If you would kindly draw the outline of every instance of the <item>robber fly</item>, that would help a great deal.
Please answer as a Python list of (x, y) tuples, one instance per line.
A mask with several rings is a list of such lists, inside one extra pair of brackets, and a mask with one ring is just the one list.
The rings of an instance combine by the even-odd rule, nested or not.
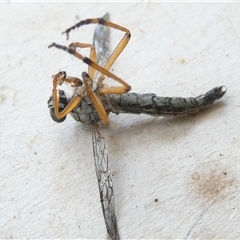
[[(110, 170), (108, 164), (108, 156), (105, 141), (98, 130), (100, 123), (105, 125), (109, 124), (108, 116), (110, 112), (117, 114), (121, 113), (148, 114), (154, 116), (186, 116), (198, 112), (222, 97), (227, 89), (223, 86), (217, 87), (200, 96), (186, 98), (178, 97), (160, 97), (152, 93), (143, 94), (129, 93), (131, 87), (123, 80), (109, 71), (110, 68), (126, 46), (131, 36), (130, 31), (126, 28), (109, 21), (109, 16), (106, 15), (102, 18), (98, 18), (86, 19), (67, 29), (64, 33), (69, 37), (69, 32), (77, 28), (87, 24), (98, 24), (94, 36), (93, 44), (89, 44), (76, 42), (70, 44), (68, 47), (53, 43), (48, 48), (54, 47), (65, 51), (73, 55), (88, 65), (88, 73), (82, 72), (82, 80), (76, 77), (70, 77), (63, 71), (53, 75), (53, 86), (52, 95), (48, 101), (48, 105), (52, 119), (57, 122), (61, 122), (65, 120), (67, 114), (69, 114), (76, 120), (91, 126), (92, 132), (93, 151), (94, 155), (96, 173), (98, 181), (101, 203), (107, 231), (110, 239), (119, 239), (114, 203), (113, 186)], [(109, 57), (108, 51), (109, 33), (109, 28), (113, 28), (121, 31), (125, 33), (121, 40)], [(68, 83), (73, 89), (73, 95), (68, 98), (63, 90), (57, 89), (64, 83)], [(121, 84), (119, 86), (107, 86), (103, 84), (106, 75)], [(76, 50), (79, 48), (90, 48), (90, 57), (84, 57)]]

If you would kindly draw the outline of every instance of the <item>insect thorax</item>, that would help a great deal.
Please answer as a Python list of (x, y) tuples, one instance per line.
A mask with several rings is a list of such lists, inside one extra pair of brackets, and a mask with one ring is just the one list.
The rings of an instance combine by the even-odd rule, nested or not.
[[(81, 103), (73, 109), (70, 113), (73, 118), (77, 121), (79, 121), (83, 123), (91, 124), (92, 123), (94, 124), (100, 121), (100, 118), (90, 98), (87, 94), (85, 94), (82, 99)], [(106, 99), (105, 95), (101, 96), (100, 97), (96, 91), (95, 92), (101, 100), (102, 105), (106, 111), (108, 115), (110, 111), (109, 108), (109, 104), (107, 100)]]

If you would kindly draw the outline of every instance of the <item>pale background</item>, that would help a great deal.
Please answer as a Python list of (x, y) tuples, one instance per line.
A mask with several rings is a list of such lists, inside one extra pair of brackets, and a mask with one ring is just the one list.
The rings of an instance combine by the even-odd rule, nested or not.
[[(1, 148), (0, 221), (0, 238), (97, 238), (106, 239), (107, 235), (103, 219), (94, 167), (91, 139), (91, 134), (85, 126), (68, 117), (64, 123), (58, 124), (51, 120), (47, 106), (47, 101), (51, 93), (52, 82), (51, 75), (65, 69), (71, 75), (80, 77), (81, 72), (87, 70), (87, 66), (68, 54), (54, 49), (49, 50), (47, 46), (53, 41), (63, 44), (68, 44), (72, 41), (91, 42), (95, 25), (85, 26), (71, 33), (69, 42), (60, 33), (80, 20), (92, 17), (100, 17), (109, 12), (112, 21), (130, 29), (132, 37), (127, 47), (111, 70), (126, 81), (132, 86), (132, 91), (140, 93), (153, 92), (163, 96), (196, 96), (206, 92), (215, 86), (226, 85), (228, 90), (225, 96), (217, 103), (207, 110), (193, 117), (172, 119), (147, 117), (142, 115), (127, 115), (111, 116), (112, 120), (118, 124), (118, 128), (106, 128), (102, 130), (108, 146), (110, 166), (113, 175), (117, 219), (121, 238), (240, 238), (239, 182), (240, 162), (239, 152), (240, 82), (240, 3), (50, 3), (20, 4), (9, 2), (0, 4), (0, 48), (1, 61), (0, 72), (0, 130)], [(112, 48), (123, 34), (111, 29)]]

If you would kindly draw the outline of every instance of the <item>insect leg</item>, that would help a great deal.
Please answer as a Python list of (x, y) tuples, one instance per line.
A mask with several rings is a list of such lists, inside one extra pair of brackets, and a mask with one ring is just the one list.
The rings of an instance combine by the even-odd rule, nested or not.
[(85, 63), (89, 65), (93, 68), (105, 75), (113, 79), (123, 85), (122, 86), (105, 88), (99, 89), (100, 94), (101, 93), (110, 94), (121, 94), (130, 91), (131, 87), (124, 81), (115, 75), (99, 65), (97, 63), (86, 57), (84, 57), (74, 49), (70, 47), (63, 46), (55, 43), (51, 43), (53, 44), (49, 45), (49, 48), (54, 47), (68, 52), (76, 57), (80, 59)]
[(90, 81), (92, 81), (92, 80), (89, 75), (85, 72), (83, 72), (82, 76), (84, 84), (86, 88), (86, 90), (89, 96), (92, 101), (95, 108), (98, 113), (99, 116), (102, 122), (106, 125), (108, 124), (108, 115), (105, 110), (98, 96), (93, 92), (91, 87), (90, 85)]
[(52, 91), (54, 106), (54, 113), (56, 118), (60, 120), (62, 119), (70, 112), (82, 101), (82, 97), (78, 96), (78, 95), (73, 98), (66, 106), (62, 111), (59, 111), (59, 103), (58, 88), (57, 90), (58, 85), (60, 85), (65, 81), (72, 84), (75, 88), (77, 86), (76, 84), (82, 85), (82, 83), (80, 79), (70, 77), (66, 77), (66, 73), (64, 72), (60, 72), (57, 74), (52, 76), (53, 78), (53, 87)]
[[(111, 69), (110, 68), (124, 49), (128, 43), (130, 39), (131, 35), (131, 32), (126, 28), (119, 25), (106, 20), (103, 18), (94, 18), (92, 19), (88, 19), (81, 21), (73, 26), (67, 29), (63, 34), (66, 33), (67, 37), (68, 40), (69, 36), (69, 32), (75, 29), (84, 25), (91, 24), (99, 24), (125, 32), (125, 34), (118, 44), (117, 46), (112, 53), (110, 57), (106, 63), (104, 67), (107, 70)], [(98, 84), (101, 86), (104, 79), (104, 74), (102, 73), (99, 78)], [(109, 93), (114, 93), (112, 92), (108, 92)], [(104, 92), (104, 93), (108, 93), (106, 92)]]

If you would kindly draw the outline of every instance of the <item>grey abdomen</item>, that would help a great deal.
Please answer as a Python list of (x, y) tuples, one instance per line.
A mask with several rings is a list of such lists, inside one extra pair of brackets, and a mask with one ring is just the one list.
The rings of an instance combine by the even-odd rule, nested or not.
[(142, 94), (130, 93), (117, 95), (113, 94), (108, 95), (111, 106), (111, 111), (115, 113), (131, 113), (138, 114), (142, 113), (157, 116), (182, 116), (187, 115), (198, 112), (202, 109), (211, 104), (216, 100), (220, 98), (225, 94), (226, 90), (227, 89), (223, 86), (217, 87), (207, 92), (207, 93), (194, 98), (192, 97), (187, 98), (177, 97), (160, 97), (155, 94), (151, 93), (147, 94)]

